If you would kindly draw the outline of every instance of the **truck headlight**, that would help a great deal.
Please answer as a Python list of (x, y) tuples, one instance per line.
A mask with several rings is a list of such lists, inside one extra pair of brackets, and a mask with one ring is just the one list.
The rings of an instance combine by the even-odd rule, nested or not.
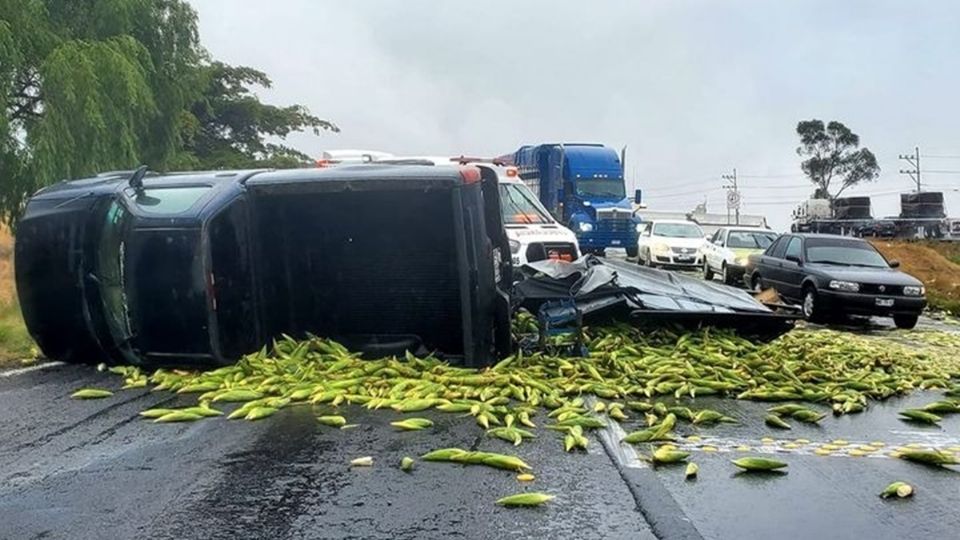
[(911, 296), (921, 296), (925, 294), (925, 287), (921, 286), (905, 286), (903, 290), (904, 295)]
[(510, 239), (509, 242), (509, 246), (511, 254), (516, 254), (520, 251), (521, 244), (518, 240)]
[(635, 231), (639, 233), (640, 232), (642, 232), (643, 227), (643, 223), (637, 223), (635, 226)]
[(588, 222), (579, 222), (578, 227), (581, 232), (589, 232), (593, 231), (594, 227), (592, 223)]
[(827, 286), (831, 289), (844, 291), (851, 292), (858, 292), (860, 288), (859, 284), (854, 282), (835, 280), (831, 280)]

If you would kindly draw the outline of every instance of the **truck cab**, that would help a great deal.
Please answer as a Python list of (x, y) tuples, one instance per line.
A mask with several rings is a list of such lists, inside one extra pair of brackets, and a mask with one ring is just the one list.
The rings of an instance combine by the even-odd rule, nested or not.
[(628, 256), (636, 256), (639, 219), (635, 217), (631, 199), (626, 197), (622, 157), (611, 148), (598, 144), (570, 144), (562, 143), (520, 147), (515, 153), (500, 158), (506, 162), (517, 166), (521, 177), (558, 221), (574, 232), (583, 251), (601, 254), (608, 248), (626, 249)]

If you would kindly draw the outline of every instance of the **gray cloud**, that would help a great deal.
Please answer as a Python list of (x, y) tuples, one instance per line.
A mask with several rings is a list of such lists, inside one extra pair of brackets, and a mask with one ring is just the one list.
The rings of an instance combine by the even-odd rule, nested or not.
[[(649, 194), (651, 208), (688, 209), (706, 197), (712, 210), (722, 209), (719, 175), (736, 166), (743, 175), (745, 212), (768, 214), (773, 225), (786, 227), (792, 206), (811, 191), (799, 171), (794, 128), (798, 120), (812, 117), (845, 121), (879, 157), (883, 171), (881, 180), (852, 193), (884, 193), (874, 198), (875, 215), (897, 212), (897, 190), (911, 187), (898, 173), (897, 155), (919, 144), (925, 154), (960, 155), (959, 113), (955, 104), (960, 69), (960, 7), (949, 1), (910, 3), (890, 1), (725, 2), (693, 1), (496, 2), (386, 1), (361, 2), (197, 0), (202, 41), (218, 59), (265, 69), (276, 83), (263, 97), (280, 103), (297, 102), (342, 126), (340, 135), (296, 135), (290, 140), (310, 154), (329, 148), (374, 148), (400, 153), (497, 155), (527, 143), (543, 141), (598, 141), (629, 148), (628, 177)], [(933, 186), (960, 189), (960, 174), (929, 174)], [(960, 171), (960, 161), (940, 159), (935, 169)], [(960, 192), (950, 192), (947, 205), (960, 214)]]

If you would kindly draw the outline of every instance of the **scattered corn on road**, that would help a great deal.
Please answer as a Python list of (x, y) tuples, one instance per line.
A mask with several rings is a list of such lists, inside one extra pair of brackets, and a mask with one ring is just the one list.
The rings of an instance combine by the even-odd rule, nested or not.
[[(349, 406), (338, 409), (357, 428), (342, 430), (319, 424), (308, 407), (290, 407), (260, 422), (228, 421), (224, 417), (196, 423), (156, 425), (136, 414), (150, 407), (191, 405), (193, 398), (143, 390), (125, 390), (103, 400), (75, 401), (68, 396), (79, 387), (119, 388), (122, 380), (89, 367), (54, 365), (0, 376), (0, 538), (658, 538), (952, 538), (960, 528), (960, 467), (932, 468), (890, 457), (905, 447), (935, 448), (960, 455), (960, 415), (945, 415), (939, 426), (921, 426), (898, 421), (896, 412), (940, 399), (939, 392), (923, 392), (872, 404), (866, 413), (826, 418), (817, 426), (790, 420), (792, 430), (775, 430), (762, 422), (769, 404), (699, 397), (685, 406), (716, 409), (739, 422), (708, 427), (679, 424), (677, 446), (700, 466), (696, 479), (684, 479), (684, 463), (652, 468), (636, 456), (651, 452), (647, 446), (628, 447), (618, 442), (622, 434), (641, 427), (642, 415), (634, 414), (623, 425), (589, 433), (588, 453), (564, 453), (561, 434), (537, 429), (537, 438), (518, 447), (484, 435), (472, 419), (429, 411), (416, 414), (435, 421), (433, 428), (406, 433), (389, 425), (404, 415)], [(515, 454), (532, 466), (535, 481), (523, 484), (509, 471), (418, 461), (410, 473), (399, 470), (400, 459), (447, 446)], [(740, 473), (729, 461), (744, 456), (770, 457), (789, 463), (785, 474)], [(495, 506), (496, 499), (527, 490), (557, 495), (543, 507), (512, 509)], [(877, 495), (894, 480), (910, 483), (916, 491), (910, 499), (882, 499)], [(350, 468), (350, 459), (371, 455), (373, 466)]]

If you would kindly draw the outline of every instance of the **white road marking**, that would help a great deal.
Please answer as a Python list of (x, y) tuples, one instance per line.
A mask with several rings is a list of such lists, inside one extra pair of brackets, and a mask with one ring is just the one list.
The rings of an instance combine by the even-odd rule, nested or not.
[(16, 376), (36, 371), (58, 366), (65, 365), (64, 362), (55, 361), (51, 362), (48, 362), (32, 366), (4, 371), (0, 372), (0, 378), (4, 378)]
[(618, 422), (609, 418), (606, 419), (607, 427), (599, 430), (598, 436), (602, 439), (604, 446), (608, 448), (612, 456), (625, 468), (646, 468), (648, 465), (639, 458), (638, 454), (632, 445), (620, 441), (627, 435)]
[[(609, 417), (602, 418), (606, 423), (606, 427), (601, 429), (597, 430), (597, 435), (600, 440), (602, 445), (606, 448), (610, 456), (622, 466), (626, 468), (646, 468), (648, 465), (639, 458), (638, 454), (631, 444), (621, 442), (627, 433), (621, 428), (620, 423)], [(586, 406), (591, 410), (596, 402), (596, 398), (591, 397), (586, 400)]]

